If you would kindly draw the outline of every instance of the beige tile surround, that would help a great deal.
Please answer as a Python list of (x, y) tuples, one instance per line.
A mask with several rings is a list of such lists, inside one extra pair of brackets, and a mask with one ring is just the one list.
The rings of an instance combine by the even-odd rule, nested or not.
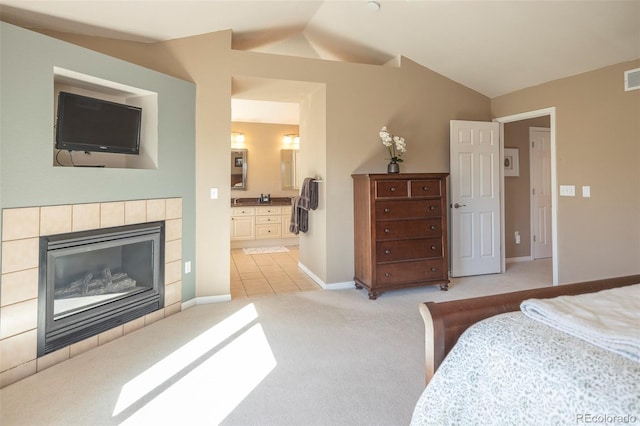
[[(2, 248), (0, 292), (0, 388), (36, 373), (58, 363), (127, 334), (181, 310), (182, 274), (182, 198), (177, 198), (157, 199), (6, 209), (2, 210)], [(164, 308), (104, 332), (41, 357), (37, 357), (38, 273), (39, 236), (148, 222), (165, 220), (165, 297)]]

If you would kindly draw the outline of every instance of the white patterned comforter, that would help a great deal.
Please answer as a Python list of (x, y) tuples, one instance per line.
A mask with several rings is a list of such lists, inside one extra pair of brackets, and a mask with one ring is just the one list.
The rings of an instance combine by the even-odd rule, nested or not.
[(475, 324), (464, 333), (439, 368), (417, 403), (413, 414), (412, 425), (561, 425), (594, 423), (603, 424), (640, 424), (640, 363), (591, 344), (526, 317), (522, 312), (513, 312), (492, 317)]

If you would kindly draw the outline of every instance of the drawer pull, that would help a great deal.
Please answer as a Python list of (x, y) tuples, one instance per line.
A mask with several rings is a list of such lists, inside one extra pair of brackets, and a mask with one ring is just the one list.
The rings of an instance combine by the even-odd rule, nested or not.
[(429, 210), (433, 211), (436, 210), (436, 206), (432, 205), (429, 207)]
[(391, 250), (387, 249), (385, 250), (385, 254), (391, 254)]
[(429, 186), (425, 186), (421, 189), (423, 189), (423, 191), (429, 191), (430, 189), (430, 187)]
[(437, 250), (437, 246), (432, 245), (431, 248), (431, 250)]
[(389, 233), (390, 231), (390, 229), (386, 228), (384, 230), (385, 233)]
[(437, 272), (437, 268), (433, 267), (431, 267), (431, 271), (433, 272)]
[(387, 278), (391, 276), (392, 275), (388, 272), (384, 272), (386, 273), (384, 274)]
[(391, 187), (390, 190), (392, 192), (394, 192), (398, 189), (395, 187)]
[(432, 224), (429, 228), (432, 230), (436, 230), (437, 228), (437, 226), (433, 225)]
[(390, 208), (384, 208), (384, 212), (387, 213), (391, 212), (390, 211)]

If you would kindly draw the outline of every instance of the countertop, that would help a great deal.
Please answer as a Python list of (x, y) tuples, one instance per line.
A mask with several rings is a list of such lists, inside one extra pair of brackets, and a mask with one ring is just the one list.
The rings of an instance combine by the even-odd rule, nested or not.
[(292, 203), (292, 197), (272, 197), (270, 202), (260, 202), (259, 196), (254, 198), (235, 198), (231, 199), (231, 207), (256, 206), (290, 206)]

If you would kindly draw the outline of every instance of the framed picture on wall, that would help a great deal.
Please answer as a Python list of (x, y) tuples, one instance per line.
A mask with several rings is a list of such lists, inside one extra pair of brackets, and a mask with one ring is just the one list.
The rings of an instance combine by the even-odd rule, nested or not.
[(242, 157), (236, 157), (234, 158), (235, 162), (235, 167), (242, 167)]
[(503, 160), (504, 168), (504, 177), (519, 177), (519, 148), (504, 148), (504, 156)]

